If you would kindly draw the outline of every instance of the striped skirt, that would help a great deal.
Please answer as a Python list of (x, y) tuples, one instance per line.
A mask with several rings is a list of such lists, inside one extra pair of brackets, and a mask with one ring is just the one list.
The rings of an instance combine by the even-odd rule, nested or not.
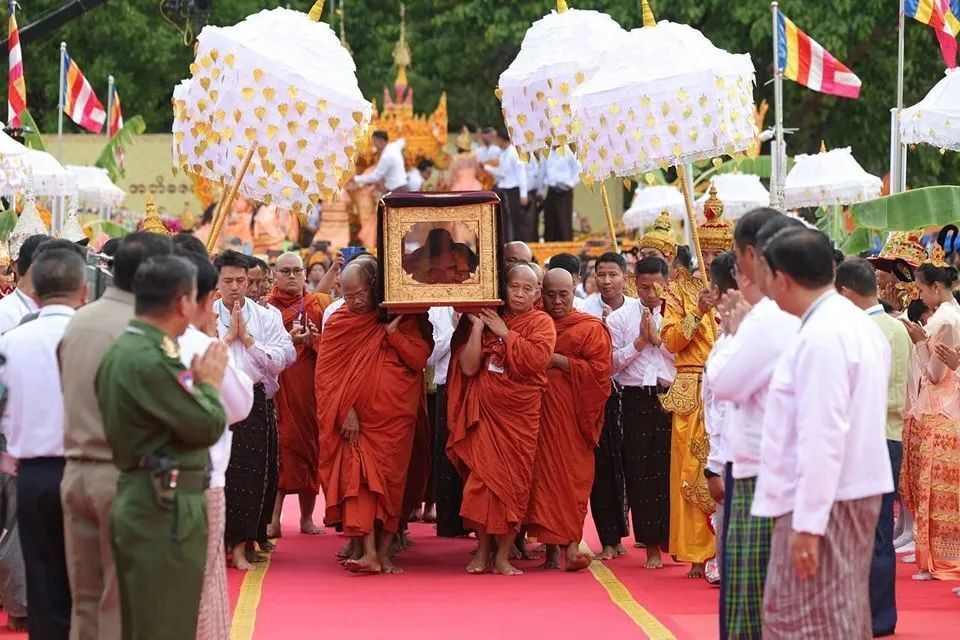
[(751, 516), (750, 512), (756, 485), (756, 478), (734, 479), (730, 510), (727, 516), (727, 528), (724, 541), (725, 567), (727, 571), (727, 583), (726, 596), (723, 603), (727, 628), (727, 638), (742, 640), (762, 638), (762, 621), (764, 586), (767, 573), (774, 519)]
[(224, 489), (220, 487), (213, 487), (206, 490), (208, 529), (208, 540), (206, 562), (197, 629), (197, 640), (230, 640), (230, 623), (224, 535), (226, 503)]
[(826, 533), (821, 540), (819, 548), (819, 562), (816, 574), (805, 580), (798, 579), (792, 565), (790, 542), (792, 531), (792, 513), (776, 518), (772, 539), (770, 558), (764, 594), (763, 639), (768, 640), (811, 638), (865, 640), (872, 638), (868, 581), (875, 529), (878, 520), (881, 500), (879, 495), (861, 499), (833, 503)]

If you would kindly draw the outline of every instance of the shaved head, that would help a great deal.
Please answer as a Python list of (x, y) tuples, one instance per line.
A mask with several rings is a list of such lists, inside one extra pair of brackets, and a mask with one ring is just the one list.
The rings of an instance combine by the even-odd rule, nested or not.
[(298, 266), (303, 267), (303, 261), (299, 253), (293, 252), (285, 252), (278, 257), (275, 262), (275, 267), (280, 268), (281, 266), (294, 267)]
[(544, 303), (544, 310), (555, 319), (563, 318), (572, 311), (575, 287), (573, 278), (569, 271), (561, 268), (550, 269), (544, 278), (542, 292)]
[(362, 314), (372, 311), (377, 307), (374, 288), (376, 283), (376, 269), (375, 262), (366, 261), (356, 262), (351, 261), (343, 270), (340, 276), (341, 293), (346, 305), (352, 313)]
[(293, 295), (297, 294), (303, 291), (306, 283), (306, 274), (301, 256), (297, 253), (293, 252), (287, 252), (278, 257), (275, 264), (276, 283), (279, 288), (286, 293)]
[(507, 292), (505, 301), (507, 311), (515, 315), (521, 314), (531, 310), (539, 297), (540, 289), (536, 274), (528, 265), (520, 263), (510, 268), (506, 275)]
[(520, 263), (531, 263), (533, 260), (533, 255), (531, 249), (526, 243), (519, 241), (515, 241), (504, 244), (503, 257), (504, 262), (508, 265)]

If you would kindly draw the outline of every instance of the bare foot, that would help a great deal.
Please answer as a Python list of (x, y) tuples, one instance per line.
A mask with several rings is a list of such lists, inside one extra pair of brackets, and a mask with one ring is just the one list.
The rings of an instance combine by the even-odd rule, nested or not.
[(421, 520), (422, 514), (422, 510), (419, 508), (417, 508), (408, 516), (407, 521), (410, 522), (416, 522)]
[(425, 523), (436, 523), (437, 519), (436, 508), (435, 504), (431, 504), (428, 509), (424, 512), (422, 520)]
[(275, 522), (268, 525), (266, 529), (266, 534), (267, 538), (273, 539), (277, 539), (282, 537), (281, 527), (279, 522)]
[(28, 620), (26, 616), (8, 616), (8, 621), (7, 628), (14, 632), (28, 632)]
[(385, 574), (396, 575), (403, 574), (404, 570), (394, 564), (391, 559), (387, 558), (385, 559), (381, 558), (380, 561), (381, 569), (381, 573)]
[(480, 555), (475, 555), (471, 562), (467, 564), (466, 570), (468, 574), (482, 574), (486, 572), (487, 568), (487, 560), (478, 556)]
[(380, 561), (375, 554), (371, 555), (366, 555), (356, 560), (352, 559), (347, 561), (344, 566), (349, 571), (355, 573), (368, 573), (372, 574), (381, 572), (382, 568)]
[(353, 545), (352, 542), (348, 542), (347, 544), (335, 553), (335, 557), (341, 560), (345, 560), (350, 558)]
[(571, 572), (576, 572), (588, 568), (591, 563), (591, 559), (589, 554), (581, 552), (577, 543), (573, 543), (567, 546), (566, 555), (566, 571)]
[(275, 551), (277, 547), (276, 544), (268, 539), (267, 541), (257, 543), (260, 550), (264, 552), (269, 553)]
[(316, 526), (312, 520), (307, 520), (305, 521), (301, 521), (300, 526), (300, 530), (301, 534), (310, 535), (325, 535), (326, 532), (322, 529)]
[(704, 578), (704, 563), (693, 563), (690, 569), (685, 576), (688, 578)]
[(236, 569), (244, 571), (252, 571), (256, 569), (255, 565), (248, 561), (244, 554), (233, 554), (231, 565)]
[(609, 546), (604, 546), (600, 554), (595, 555), (597, 560), (611, 560), (616, 559), (618, 555), (615, 547)]
[(549, 545), (546, 549), (546, 556), (545, 561), (538, 566), (538, 568), (543, 569), (552, 570), (560, 568), (559, 553), (559, 548), (555, 545)]
[(509, 557), (510, 560), (519, 560), (523, 558), (523, 552), (515, 546), (510, 550)]
[(932, 575), (926, 571), (922, 571), (913, 575), (912, 579), (916, 581), (929, 581), (933, 580)]
[(647, 558), (644, 567), (648, 569), (659, 569), (663, 568), (663, 563), (661, 553), (659, 548), (655, 546), (648, 546), (646, 549), (646, 554)]
[(522, 575), (524, 572), (516, 568), (507, 561), (505, 560), (497, 560), (494, 565), (493, 573), (500, 575), (514, 576), (515, 575)]
[(618, 544), (615, 549), (616, 551), (617, 556), (623, 556), (628, 555), (628, 551), (626, 549), (622, 544)]

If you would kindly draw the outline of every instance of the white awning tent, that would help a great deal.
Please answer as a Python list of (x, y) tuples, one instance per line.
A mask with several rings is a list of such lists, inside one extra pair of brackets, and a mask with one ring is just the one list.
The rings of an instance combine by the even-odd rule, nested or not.
[(821, 152), (813, 155), (796, 155), (793, 167), (788, 174), (785, 181), (785, 206), (789, 209), (841, 205), (849, 205), (880, 197), (883, 180), (866, 172), (854, 158), (849, 147), (844, 147)]
[(685, 221), (685, 207), (682, 193), (675, 186), (655, 185), (654, 186), (638, 187), (630, 206), (624, 214), (622, 220), (625, 229), (644, 229), (651, 225), (659, 214), (666, 210), (673, 221)]
[[(716, 187), (718, 199), (724, 204), (723, 217), (731, 221), (737, 220), (748, 212), (756, 208), (769, 206), (770, 200), (769, 192), (762, 184), (758, 175), (731, 173), (714, 175), (711, 179), (711, 186)], [(698, 214), (702, 219), (704, 206), (709, 196), (709, 188), (696, 202)]]
[(76, 181), (80, 202), (97, 207), (119, 207), (127, 194), (111, 181), (106, 170), (98, 167), (71, 165), (66, 165), (65, 169), (71, 173)]
[[(69, 196), (73, 194), (77, 185), (75, 177), (68, 171), (49, 153), (28, 148), (26, 155), (22, 156), (26, 173), (25, 179), (29, 181), (27, 188), (31, 189), (36, 196), (47, 196), (54, 197)], [(4, 186), (8, 192), (11, 188)]]

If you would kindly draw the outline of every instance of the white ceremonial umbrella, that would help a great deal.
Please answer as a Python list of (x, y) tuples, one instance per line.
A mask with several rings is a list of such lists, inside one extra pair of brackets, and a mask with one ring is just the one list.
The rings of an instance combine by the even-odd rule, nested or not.
[(683, 196), (680, 190), (673, 186), (655, 185), (654, 186), (638, 187), (635, 192), (631, 205), (623, 214), (622, 221), (625, 229), (644, 229), (652, 224), (656, 217), (663, 211), (667, 211), (672, 219), (680, 221), (685, 220), (685, 206)]
[(825, 151), (812, 155), (796, 155), (794, 166), (785, 178), (785, 207), (791, 209), (837, 205), (848, 205), (880, 197), (883, 180), (866, 172), (855, 159), (850, 148), (846, 147)]
[(532, 154), (563, 146), (573, 139), (573, 121), (570, 101), (573, 90), (595, 74), (599, 67), (604, 54), (626, 36), (626, 31), (607, 14), (590, 10), (568, 9), (566, 0), (559, 0), (557, 10), (534, 22), (525, 34), (519, 53), (499, 79), (497, 94), (501, 101), (504, 118), (511, 139), (521, 154)]
[(106, 170), (98, 167), (71, 165), (64, 166), (73, 175), (76, 181), (79, 200), (100, 207), (104, 206), (117, 207), (121, 205), (126, 195), (124, 191), (112, 182)]
[(901, 138), (903, 143), (908, 144), (926, 143), (942, 149), (960, 151), (960, 73), (955, 69), (946, 69), (946, 75), (919, 103), (903, 110), (900, 115)]
[[(756, 208), (769, 206), (770, 198), (769, 192), (763, 185), (758, 175), (730, 173), (714, 175), (710, 182), (711, 186), (716, 188), (718, 198), (724, 205), (723, 217), (733, 220), (738, 219), (748, 212)], [(709, 188), (696, 202), (698, 212), (702, 217), (705, 202), (709, 199)]]
[(282, 8), (257, 12), (232, 27), (206, 26), (198, 37), (195, 63), (191, 64), (192, 77), (178, 85), (174, 93), (174, 161), (185, 172), (233, 187), (221, 204), (208, 243), (215, 242), (230, 202), (236, 193), (298, 212), (339, 193), (354, 169), (357, 150), (367, 138), (373, 106), (364, 99), (357, 82), (355, 62), (328, 24), (319, 22), (324, 2), (319, 0), (307, 14)]
[(685, 176), (684, 164), (725, 154), (732, 155), (751, 147), (758, 133), (753, 114), (754, 67), (749, 55), (729, 53), (713, 45), (702, 33), (687, 25), (655, 21), (647, 0), (643, 0), (644, 27), (633, 31), (609, 51), (598, 72), (573, 92), (573, 104), (577, 149), (587, 183), (617, 176), (634, 176), (656, 168), (677, 167), (684, 194), (688, 220), (699, 262), (703, 264), (692, 201)]
[(24, 184), (24, 168), (23, 157), (28, 153), (28, 148), (15, 140), (4, 132), (0, 130), (0, 188), (10, 192), (21, 189)]
[(22, 156), (25, 170), (34, 195), (55, 197), (72, 195), (76, 187), (76, 178), (58, 162), (55, 157), (48, 153), (33, 149), (28, 149), (26, 154)]

